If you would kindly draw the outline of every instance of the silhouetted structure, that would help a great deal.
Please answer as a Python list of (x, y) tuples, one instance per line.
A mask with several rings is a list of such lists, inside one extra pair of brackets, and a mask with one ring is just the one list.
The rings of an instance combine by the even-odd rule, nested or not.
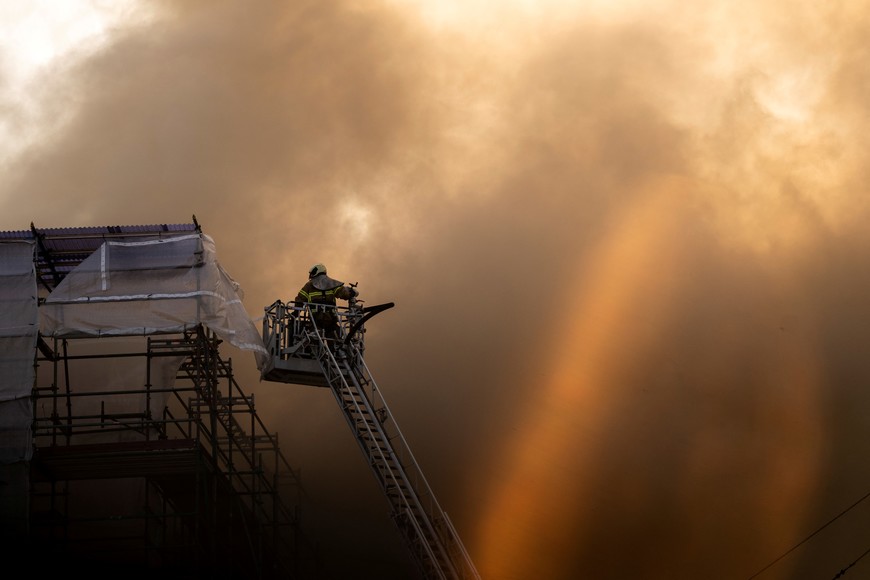
[(37, 569), (63, 571), (110, 569), (128, 576), (140, 572), (169, 577), (310, 578), (317, 574), (312, 548), (301, 531), (295, 498), (302, 492), (294, 472), (257, 414), (253, 396), (245, 394), (234, 378), (232, 361), (222, 355), (220, 345), (225, 342), (265, 357), (261, 337), (243, 310), (236, 285), (216, 261), (213, 243), (194, 220), (191, 224), (43, 229), (0, 233), (0, 544), (34, 560)]

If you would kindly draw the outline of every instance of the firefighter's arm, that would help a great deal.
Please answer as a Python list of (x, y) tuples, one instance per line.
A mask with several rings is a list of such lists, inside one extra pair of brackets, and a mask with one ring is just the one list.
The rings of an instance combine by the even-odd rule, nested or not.
[(347, 285), (343, 285), (337, 290), (336, 294), (339, 298), (345, 300), (349, 300), (355, 297), (359, 294), (357, 290), (352, 287)]
[[(293, 306), (296, 308), (302, 308), (307, 301), (308, 303), (308, 295), (304, 290), (300, 290), (293, 302)], [(291, 311), (291, 316), (295, 317), (299, 315), (299, 310), (295, 309)]]

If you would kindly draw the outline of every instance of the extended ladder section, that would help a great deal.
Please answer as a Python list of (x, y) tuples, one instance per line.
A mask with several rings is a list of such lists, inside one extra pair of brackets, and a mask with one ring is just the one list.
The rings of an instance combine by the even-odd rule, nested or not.
[(393, 304), (364, 307), (352, 300), (348, 308), (334, 307), (334, 314), (339, 323), (338, 331), (330, 333), (316, 324), (315, 305), (292, 306), (277, 301), (265, 311), (263, 336), (272, 360), (262, 372), (264, 380), (327, 387), (331, 390), (382, 491), (390, 504), (391, 514), (415, 562), (426, 579), (462, 580), (479, 579), (479, 574), (447, 515), (441, 508), (388, 407), (363, 357), (365, 321)]

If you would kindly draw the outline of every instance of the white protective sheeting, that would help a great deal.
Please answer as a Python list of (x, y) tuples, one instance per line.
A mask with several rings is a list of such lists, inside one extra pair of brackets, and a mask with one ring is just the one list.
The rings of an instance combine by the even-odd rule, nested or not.
[(268, 356), (261, 337), (241, 302), (239, 286), (223, 269), (216, 259), (214, 242), (208, 235), (198, 234), (133, 242), (108, 241), (70, 273), (47, 298), (40, 310), (40, 329), (45, 336), (127, 336), (177, 332), (203, 324), (232, 345), (253, 352), (260, 369)]
[(22, 241), (0, 242), (0, 464), (30, 459), (32, 455), (31, 434), (32, 410), (30, 396), (34, 380), (34, 357), (37, 338), (37, 293), (34, 263), (34, 243)]

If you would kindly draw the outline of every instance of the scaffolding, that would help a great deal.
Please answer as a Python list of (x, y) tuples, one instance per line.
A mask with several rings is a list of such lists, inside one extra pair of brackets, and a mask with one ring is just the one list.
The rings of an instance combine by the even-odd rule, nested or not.
[[(220, 339), (201, 326), (176, 336), (146, 337), (144, 350), (105, 354), (71, 354), (71, 340), (57, 339), (41, 348), (37, 363), (51, 375), (51, 384), (37, 389), (34, 398), (34, 453), (31, 463), (31, 537), (40, 547), (52, 547), (60, 557), (103, 563), (113, 562), (193, 574), (198, 577), (225, 576), (236, 578), (293, 578), (306, 572), (298, 512), (285, 501), (300, 491), (298, 479), (279, 448), (277, 435), (270, 434), (256, 413), (253, 395), (246, 395), (234, 378), (231, 360), (225, 360), (219, 353)], [(70, 368), (79, 361), (98, 361), (107, 358), (143, 361), (145, 383), (140, 386), (95, 391), (69, 381)], [(110, 494), (125, 488), (136, 498), (126, 510), (113, 504), (105, 511), (94, 505), (88, 489), (79, 482), (96, 482)], [(151, 381), (154, 362), (166, 358), (183, 358), (172, 388), (155, 387)], [(138, 435), (130, 440), (105, 443), (75, 443), (91, 436), (113, 433)], [(115, 400), (137, 398), (143, 405), (133, 411)], [(73, 412), (89, 407), (72, 400), (91, 401), (98, 411)], [(162, 409), (154, 409), (152, 401), (170, 395)]]
[[(0, 366), (11, 368), (19, 379), (0, 378), (0, 526), (2, 544), (21, 555), (38, 556), (37, 566), (64, 571), (110, 567), (115, 571), (158, 571), (168, 577), (272, 579), (313, 577), (317, 568), (315, 549), (301, 530), (299, 504), (302, 491), (299, 479), (256, 411), (254, 396), (245, 393), (235, 378), (232, 361), (222, 353), (225, 342), (260, 353), (236, 294), (237, 287), (215, 261), (213, 247), (195, 220), (192, 224), (39, 230), (0, 233), (0, 241), (32, 245), (33, 297), (41, 312), (37, 332), (12, 319), (27, 298), (0, 296), (7, 317), (0, 320), (0, 337), (12, 346)], [(131, 293), (145, 279), (165, 286)], [(21, 267), (6, 269), (19, 278)], [(31, 381), (25, 397), (21, 392), (25, 381)]]

